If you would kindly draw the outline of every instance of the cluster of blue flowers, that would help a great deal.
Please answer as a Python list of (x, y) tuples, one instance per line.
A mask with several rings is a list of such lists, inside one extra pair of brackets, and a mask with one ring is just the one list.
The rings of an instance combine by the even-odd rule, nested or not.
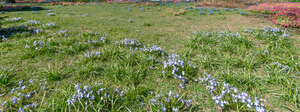
[(43, 32), (43, 30), (33, 28), (32, 30), (32, 34), (39, 34)]
[[(165, 76), (172, 75), (175, 79), (179, 79), (181, 82), (178, 86), (181, 88), (185, 88), (186, 80), (186, 70), (190, 68), (195, 69), (196, 67), (191, 65), (190, 63), (185, 63), (182, 59), (181, 60), (179, 56), (175, 54), (170, 54), (172, 55), (169, 55), (167, 59), (163, 62), (163, 66), (162, 75)], [(166, 73), (167, 71), (171, 71), (171, 74)]]
[(101, 36), (99, 40), (89, 40), (88, 39), (87, 44), (91, 44), (91, 43), (95, 44), (100, 43), (104, 44), (106, 42), (106, 38), (102, 36), (102, 38)]
[[(30, 99), (33, 99), (34, 95), (37, 94), (38, 94), (39, 90), (32, 90), (31, 86), (35, 85), (34, 84), (34, 80), (32, 79), (29, 80), (25, 82), (22, 80), (18, 82), (18, 86), (14, 88), (11, 89), (10, 92), (2, 95), (0, 97), (4, 96), (8, 96), (9, 98), (9, 100), (5, 101), (0, 101), (0, 106), (1, 106), (3, 111), (8, 111), (17, 110), (20, 112), (22, 112), (26, 110), (35, 108), (37, 107), (37, 103), (35, 102), (30, 102)], [(46, 89), (47, 81), (45, 80), (41, 81), (39, 81), (40, 85), (40, 90), (44, 90)], [(29, 85), (26, 85), (27, 84)]]
[(230, 11), (232, 9), (230, 8), (225, 8), (226, 11)]
[(140, 11), (145, 11), (145, 8), (140, 8)]
[(126, 38), (124, 39), (119, 42), (120, 41), (115, 41), (115, 45), (126, 47), (128, 47), (132, 52), (133, 54), (134, 52), (134, 51), (138, 50), (149, 53), (153, 54), (162, 55), (160, 56), (165, 56), (165, 52), (164, 51), (161, 47), (154, 45), (147, 47), (146, 45), (142, 45), (142, 43), (135, 39)]
[[(45, 31), (44, 30), (33, 27), (34, 26), (38, 26), (42, 24), (38, 21), (34, 20), (28, 20), (20, 25), (16, 25), (6, 28), (2, 28), (2, 34), (4, 35), (0, 35), (1, 36), (0, 39), (2, 39), (2, 41), (7, 41), (7, 38), (10, 37), (25, 37), (30, 36), (36, 34), (40, 34)], [(56, 26), (55, 22), (51, 22), (47, 24), (43, 24), (41, 28), (45, 28), (54, 27)], [(15, 22), (23, 20), (21, 17), (16, 17), (8, 20), (11, 21)]]
[[(3, 36), (5, 40), (8, 37), (14, 36), (18, 36), (22, 37), (35, 34), (38, 34), (42, 32), (43, 31), (36, 28), (30, 27), (29, 26), (41, 25), (40, 24), (40, 22), (33, 20), (28, 20), (28, 21), (22, 24), (23, 25), (15, 26), (17, 25), (10, 27), (1, 29), (3, 30), (2, 34), (3, 34), (5, 35), (1, 35), (1, 36), (3, 40)], [(47, 25), (53, 25), (53, 23), (49, 24)]]
[(85, 56), (89, 58), (93, 57), (94, 58), (99, 58), (101, 56), (101, 52), (88, 52), (84, 54), (86, 55)]
[(151, 105), (150, 105), (152, 109), (156, 111), (169, 112), (178, 112), (186, 110), (189, 110), (192, 104), (192, 100), (188, 99), (184, 99), (186, 98), (182, 95), (175, 93), (174, 93), (171, 91), (169, 91), (167, 95), (162, 96), (161, 94), (156, 95), (156, 97), (151, 99), (150, 102)]
[(32, 48), (36, 50), (38, 50), (45, 46), (45, 42), (41, 40), (35, 40), (32, 44), (32, 46), (26, 45), (25, 44), (25, 48)]
[(283, 29), (281, 29), (277, 27), (273, 27), (269, 26), (268, 27), (258, 28), (259, 29), (251, 28), (245, 29), (244, 31), (251, 34), (255, 36), (273, 37), (289, 37), (290, 35), (288, 31), (289, 30)]
[(157, 53), (158, 55), (165, 56), (164, 50), (162, 48), (155, 45), (151, 46), (149, 48), (145, 46), (142, 48), (139, 49), (142, 51), (152, 53), (152, 54)]
[(66, 35), (68, 31), (66, 30), (61, 30), (57, 33), (60, 35)]
[[(68, 99), (67, 101), (69, 105), (72, 104), (76, 103), (77, 101), (83, 99), (81, 100), (86, 100), (92, 102), (94, 99), (95, 101), (95, 95), (93, 90), (88, 86), (87, 85), (82, 88), (81, 89), (81, 85), (80, 84), (76, 84), (78, 85), (75, 85), (74, 89), (76, 89), (76, 92), (73, 96), (72, 94), (72, 98)], [(85, 102), (86, 106), (88, 103), (89, 102)], [(104, 87), (103, 91), (105, 89)], [(101, 90), (100, 88), (99, 90)]]
[(17, 22), (22, 20), (22, 18), (20, 17), (16, 17), (8, 19), (7, 20), (7, 21), (12, 22)]
[(248, 15), (248, 12), (242, 11), (238, 12), (241, 14), (239, 15), (246, 15), (244, 16)]
[[(225, 8), (225, 9), (210, 7), (212, 8), (197, 7), (190, 6), (186, 8), (186, 10), (191, 11), (199, 11), (200, 16), (201, 15), (207, 15), (205, 14), (210, 15), (216, 14), (223, 15), (225, 14), (225, 11), (232, 11), (232, 10), (231, 8)], [(238, 10), (240, 9), (237, 8), (233, 9), (233, 12), (234, 10), (237, 14), (238, 13), (242, 15), (248, 15), (248, 12), (244, 11), (240, 11)]]
[[(87, 85), (86, 85), (82, 87), (81, 88), (81, 84), (76, 84), (74, 88), (76, 92), (72, 95), (72, 98), (69, 98), (67, 101), (68, 105), (71, 106), (71, 105), (75, 106), (77, 102), (84, 104), (85, 108), (86, 108), (93, 104), (94, 103), (105, 103), (110, 104), (113, 97), (120, 97), (124, 95), (125, 93), (125, 91), (120, 89), (121, 88), (116, 88), (112, 93), (107, 90), (107, 88), (101, 87), (99, 87), (102, 84), (95, 83), (95, 84), (97, 87), (91, 87)], [(97, 88), (99, 89), (96, 89)]]
[(55, 27), (56, 25), (56, 23), (55, 22), (51, 22), (47, 24), (46, 25), (46, 26), (51, 27)]
[(283, 70), (281, 71), (288, 72), (290, 69), (291, 68), (287, 65), (282, 64), (278, 62), (273, 62), (275, 63), (271, 63), (271, 65), (275, 65), (280, 68)]
[(3, 35), (1, 35), (1, 41), (8, 41), (8, 39)]
[(245, 105), (250, 109), (254, 109), (258, 112), (265, 112), (266, 110), (263, 103), (262, 104), (263, 99), (258, 99), (256, 96), (254, 99), (249, 95), (245, 92), (241, 92), (236, 88), (229, 85), (228, 83), (224, 82), (220, 82), (216, 79), (210, 76), (212, 75), (205, 73), (203, 78), (198, 78), (200, 79), (195, 81), (200, 81), (200, 83), (204, 84), (206, 88), (211, 95), (216, 104), (223, 108), (227, 105), (229, 105), (233, 98), (233, 102), (231, 103), (241, 103)]
[(136, 40), (138, 39), (133, 39), (125, 38), (125, 39), (120, 41), (119, 43), (119, 41), (115, 41), (115, 44), (118, 45), (126, 47), (132, 47), (130, 48), (135, 47), (139, 47), (143, 44), (138, 41)]
[(89, 15), (87, 13), (82, 15), (83, 17), (87, 17)]
[(35, 20), (29, 20), (25, 23), (28, 25), (33, 25), (31, 26), (36, 25), (40, 25), (40, 22)]
[[(239, 92), (238, 89), (231, 86), (228, 83), (224, 82), (219, 82), (208, 74), (204, 74), (207, 76), (203, 78), (198, 79), (205, 85), (207, 90), (208, 90), (216, 104), (223, 108), (227, 105), (236, 104), (241, 103), (245, 105), (250, 109), (254, 109), (258, 112), (265, 112), (266, 110), (263, 103), (262, 104), (262, 99), (258, 100), (257, 97), (253, 98), (251, 96), (244, 92)], [(181, 88), (185, 88), (186, 80), (186, 73), (185, 71), (187, 67), (193, 68), (195, 69), (196, 68), (189, 63), (187, 65), (178, 55), (172, 54), (165, 59), (167, 60), (163, 62), (163, 69), (162, 74), (164, 75), (169, 74), (165, 72), (171, 70), (171, 74), (173, 75), (175, 79), (179, 79), (181, 82), (178, 86)], [(161, 111), (178, 111), (182, 108), (176, 107), (169, 108), (165, 105), (170, 102), (170, 97), (172, 93), (173, 92), (169, 92), (169, 96), (168, 96), (164, 99), (151, 99), (151, 103), (156, 108)], [(199, 34), (207, 36), (228, 37), (240, 37), (240, 33), (220, 32), (208, 32)], [(137, 41), (137, 40), (126, 39), (123, 42), (126, 46), (131, 45), (136, 45)], [(218, 94), (219, 88), (221, 88), (221, 93)], [(178, 95), (175, 95), (172, 97), (176, 99)], [(182, 100), (175, 100), (177, 101), (181, 101), (181, 103), (185, 104)], [(142, 45), (139, 42), (138, 45)], [(188, 102), (191, 102), (191, 100), (188, 100)], [(190, 104), (191, 103), (186, 103), (186, 104)], [(160, 98), (162, 97), (157, 97)]]
[(55, 16), (57, 14), (53, 13), (48, 13), (49, 16)]
[[(93, 48), (96, 46), (102, 45), (106, 43), (106, 38), (103, 36), (98, 39), (94, 40), (89, 40), (86, 42), (85, 43), (85, 44), (90, 45), (91, 45), (92, 49)], [(100, 57), (100, 52), (96, 53), (91, 53), (89, 52), (85, 55), (88, 57)], [(96, 33), (94, 34), (88, 34), (91, 35), (98, 35)], [(79, 42), (78, 42), (79, 44), (81, 43)]]

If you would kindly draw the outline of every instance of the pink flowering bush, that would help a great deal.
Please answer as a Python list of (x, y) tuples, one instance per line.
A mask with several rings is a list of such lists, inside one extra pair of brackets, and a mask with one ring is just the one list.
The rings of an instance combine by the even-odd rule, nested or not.
[(252, 6), (248, 8), (248, 10), (261, 12), (266, 13), (271, 15), (269, 16), (273, 23), (281, 25), (284, 27), (300, 27), (300, 7), (299, 9), (300, 3), (294, 3), (286, 2), (284, 3), (270, 3), (272, 4), (266, 3), (255, 6)]

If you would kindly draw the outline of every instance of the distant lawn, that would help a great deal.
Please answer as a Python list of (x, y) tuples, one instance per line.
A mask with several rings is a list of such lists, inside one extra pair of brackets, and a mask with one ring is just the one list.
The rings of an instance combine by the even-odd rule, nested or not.
[[(120, 9), (117, 9), (117, 6), (109, 5), (108, 6), (102, 5), (92, 5), (88, 6), (49, 6), (45, 8), (52, 9), (56, 14), (56, 16), (47, 16), (48, 11), (46, 10), (35, 12), (36, 11), (20, 12), (13, 12), (6, 15), (12, 17), (22, 17), (28, 20), (32, 19), (40, 21), (44, 23), (51, 22), (55, 22), (61, 26), (55, 30), (57, 31), (62, 30), (66, 30), (78, 32), (89, 32), (91, 31), (104, 32), (116, 38), (131, 37), (135, 37), (150, 42), (156, 42), (163, 43), (162, 45), (167, 47), (176, 48), (182, 45), (183, 40), (186, 40), (188, 36), (195, 31), (202, 30), (206, 31), (219, 30), (223, 30), (238, 31), (244, 28), (251, 27), (258, 27), (272, 24), (266, 20), (247, 16), (242, 16), (237, 13), (225, 11), (225, 15), (214, 14), (212, 15), (200, 15), (198, 11), (187, 11), (186, 15), (176, 16), (169, 12), (171, 9), (167, 7), (150, 7), (150, 9), (145, 9), (145, 11), (141, 11), (140, 8), (136, 8), (132, 7), (132, 11), (128, 11), (128, 7), (124, 6)], [(173, 7), (178, 10), (181, 7)], [(186, 6), (181, 8), (188, 7)]]

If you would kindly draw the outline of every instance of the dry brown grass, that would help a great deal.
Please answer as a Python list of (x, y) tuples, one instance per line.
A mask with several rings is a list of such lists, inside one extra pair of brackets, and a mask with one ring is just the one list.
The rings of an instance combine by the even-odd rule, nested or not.
[(181, 9), (180, 10), (176, 12), (175, 10), (173, 13), (173, 15), (177, 16), (182, 15), (184, 15), (186, 11), (187, 10)]
[(180, 9), (177, 11), (172, 8), (168, 8), (166, 11), (167, 14), (170, 14), (175, 16), (184, 15), (186, 12), (186, 10), (182, 9)]

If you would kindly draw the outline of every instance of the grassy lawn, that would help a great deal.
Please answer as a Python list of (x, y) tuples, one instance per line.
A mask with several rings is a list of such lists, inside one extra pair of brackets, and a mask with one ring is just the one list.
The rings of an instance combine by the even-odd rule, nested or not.
[[(8, 33), (0, 32), (7, 37), (0, 42), (0, 105), (0, 110), (16, 112), (20, 108), (26, 111), (32, 110), (37, 111), (159, 111), (165, 110), (170, 111), (216, 111), (255, 111), (257, 107), (262, 107), (268, 111), (295, 111), (300, 108), (299, 75), (299, 65), (298, 50), (295, 44), (299, 42), (297, 38), (290, 38), (286, 36), (299, 37), (295, 30), (288, 34), (286, 30), (266, 26), (272, 26), (271, 22), (266, 19), (255, 16), (251, 13), (245, 15), (246, 11), (232, 9), (228, 11), (224, 9), (214, 9), (213, 14), (208, 14), (210, 9), (206, 9), (205, 14), (199, 14), (203, 9), (187, 9), (184, 15), (175, 16), (171, 10), (186, 9), (190, 5), (152, 6), (135, 6), (124, 4), (90, 4), (78, 6), (42, 6), (48, 10), (6, 12), (3, 16), (8, 16), (1, 28), (12, 28)], [(234, 101), (233, 95), (241, 95), (242, 91), (248, 94), (245, 97), (247, 101), (238, 98), (238, 102)], [(255, 97), (262, 100), (265, 105), (250, 103), (250, 109), (245, 102), (256, 102)], [(14, 17), (22, 17), (20, 21), (9, 21)], [(29, 22), (27, 20), (34, 20), (41, 23), (35, 25), (33, 21)], [(23, 24), (29, 27), (16, 27)], [(220, 99), (213, 97), (220, 95)], [(237, 93), (232, 89), (238, 89)], [(51, 26), (52, 21), (56, 24)], [(224, 106), (217, 101), (223, 102)], [(255, 28), (266, 28), (259, 30)]]

